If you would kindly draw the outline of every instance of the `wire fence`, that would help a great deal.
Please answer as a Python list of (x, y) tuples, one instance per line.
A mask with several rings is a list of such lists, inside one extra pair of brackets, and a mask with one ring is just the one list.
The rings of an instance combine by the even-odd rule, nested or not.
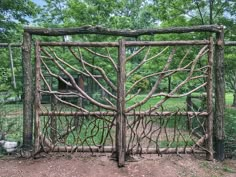
[(23, 84), (22, 69), (21, 48), (20, 45), (16, 45), (6, 44), (2, 45), (1, 43), (0, 48), (1, 63), (0, 68), (0, 135), (0, 139), (3, 139), (11, 141), (22, 141), (23, 121), (23, 116), (22, 87)]

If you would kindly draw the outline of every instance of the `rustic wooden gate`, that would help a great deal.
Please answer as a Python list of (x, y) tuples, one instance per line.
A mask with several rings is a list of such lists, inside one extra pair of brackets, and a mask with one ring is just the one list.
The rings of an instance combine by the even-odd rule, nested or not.
[[(166, 153), (187, 153), (205, 151), (208, 159), (213, 159), (212, 135), (213, 129), (212, 82), (213, 48), (213, 40), (175, 41), (126, 41), (122, 39), (117, 42), (36, 42), (36, 76), (35, 107), (36, 111), (35, 132), (35, 149), (37, 153), (42, 150), (49, 151), (115, 152), (119, 167), (123, 166), (127, 156), (134, 154), (151, 153), (161, 154)], [(205, 91), (205, 101), (196, 109), (186, 104), (185, 98), (192, 94), (197, 94)], [(49, 102), (41, 102), (46, 97), (50, 98)], [(58, 85), (64, 85), (61, 89)]]

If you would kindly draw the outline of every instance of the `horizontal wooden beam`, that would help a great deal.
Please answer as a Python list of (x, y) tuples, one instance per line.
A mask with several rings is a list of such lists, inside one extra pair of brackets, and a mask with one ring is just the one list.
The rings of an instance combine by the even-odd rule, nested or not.
[[(96, 111), (94, 112), (39, 112), (39, 115), (42, 116), (114, 116), (118, 114), (115, 112), (102, 112)], [(132, 112), (126, 113), (126, 116), (135, 116), (133, 115), (140, 116), (172, 116), (170, 115), (176, 116), (174, 115), (181, 116), (195, 116), (193, 115), (200, 116), (206, 116), (209, 114), (206, 112), (192, 112), (188, 111), (190, 112), (153, 112), (149, 113), (143, 112)]]
[[(209, 44), (209, 40), (188, 40), (184, 41), (125, 41), (125, 46), (167, 46), (184, 45), (207, 45)], [(39, 45), (42, 46), (65, 46), (72, 47), (70, 46), (88, 47), (118, 47), (120, 43), (116, 42), (40, 42)]]
[(184, 45), (207, 45), (209, 44), (209, 40), (184, 40), (186, 41), (182, 40), (183, 41), (179, 40), (181, 41), (126, 41), (125, 44), (127, 46), (174, 46), (179, 45), (177, 46)]
[(225, 44), (225, 46), (236, 46), (236, 41), (226, 41)]
[(74, 46), (83, 47), (117, 47), (119, 46), (118, 42), (40, 42), (39, 45), (42, 46), (66, 46), (70, 47)]
[(217, 33), (221, 31), (221, 26), (215, 25), (200, 25), (202, 26), (181, 27), (177, 27), (158, 29), (142, 29), (132, 30), (126, 29), (128, 30), (121, 29), (123, 30), (115, 29), (110, 29), (98, 26), (86, 26), (74, 28), (38, 28), (26, 27), (25, 26), (24, 31), (33, 35), (52, 36), (62, 36), (66, 35), (85, 34), (92, 34), (109, 35), (118, 36), (135, 37), (143, 35), (167, 34), (170, 33), (180, 33), (201, 32), (212, 32)]
[[(115, 148), (116, 147), (108, 146), (104, 146), (100, 147), (96, 146), (55, 146), (48, 149), (49, 151), (58, 152), (95, 152), (106, 153), (110, 153), (116, 151)], [(161, 154), (172, 154), (179, 153), (183, 154), (196, 153), (200, 154), (205, 153), (203, 150), (196, 150), (190, 147), (185, 147), (187, 148), (158, 148), (160, 149), (152, 148), (142, 148), (142, 152), (139, 150), (135, 150), (131, 153), (136, 154)], [(46, 148), (48, 148), (47, 146)]]

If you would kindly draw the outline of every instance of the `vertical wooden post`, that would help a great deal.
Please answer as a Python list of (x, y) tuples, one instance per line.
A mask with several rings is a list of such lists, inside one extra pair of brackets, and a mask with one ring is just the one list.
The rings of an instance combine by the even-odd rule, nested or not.
[[(52, 115), (51, 117), (50, 115), (50, 125), (51, 127), (50, 132), (50, 136), (53, 144), (57, 143), (56, 142), (57, 134), (57, 119), (56, 115)], [(56, 112), (57, 110), (57, 100), (55, 96), (53, 94), (51, 97), (51, 110), (52, 112)]]
[[(81, 75), (79, 76), (78, 77), (78, 84), (80, 88), (84, 91), (85, 91), (84, 84), (84, 80), (82, 75)], [(77, 129), (78, 129), (80, 122), (79, 124), (80, 120), (79, 121), (80, 117), (83, 117), (81, 116), (75, 116), (74, 119), (74, 125), (76, 128)], [(80, 107), (83, 107), (83, 98), (82, 97), (78, 97), (77, 101), (77, 105)], [(79, 110), (80, 109), (76, 110), (79, 111)]]
[(36, 41), (35, 52), (36, 59), (35, 66), (35, 120), (34, 143), (34, 151), (37, 152), (39, 150), (40, 146), (40, 138), (39, 140), (40, 132), (40, 119), (39, 115), (40, 107), (40, 77), (41, 79), (40, 72), (40, 62), (41, 64), (40, 57), (40, 49), (38, 41)]
[(215, 124), (215, 143), (216, 159), (222, 161), (224, 160), (224, 118), (225, 98), (225, 89), (224, 68), (224, 34), (223, 25), (221, 28), (221, 32), (217, 33), (216, 36), (215, 57), (215, 116), (214, 114), (215, 120), (214, 118)]
[(24, 31), (23, 38), (22, 56), (23, 62), (23, 75), (24, 79), (23, 84), (24, 102), (23, 107), (23, 148), (26, 150), (31, 150), (32, 148), (33, 125), (33, 78), (31, 62), (31, 36), (29, 33), (25, 32)]
[(125, 106), (125, 73), (125, 54), (125, 40), (123, 39), (119, 41), (119, 45), (118, 62), (118, 69), (117, 84), (118, 88), (117, 95), (117, 110), (116, 129), (116, 149), (118, 164), (119, 167), (123, 167), (125, 164), (126, 144), (126, 125)]
[(208, 151), (206, 155), (207, 160), (211, 160), (212, 161), (214, 157), (213, 156), (213, 94), (212, 96), (213, 90), (213, 77), (212, 79), (213, 73), (213, 39), (211, 36), (210, 38), (209, 50), (208, 55), (208, 62), (209, 68), (208, 66), (207, 89), (207, 109), (208, 115), (207, 124), (207, 128), (206, 126), (208, 136), (207, 143), (207, 147)]
[[(194, 110), (193, 109), (192, 100), (191, 99), (191, 95), (192, 94), (188, 95), (186, 99), (187, 107), (187, 112), (190, 111)], [(187, 127), (189, 131), (192, 131), (192, 118), (191, 120), (190, 116), (187, 117), (187, 121), (186, 124), (187, 122)]]

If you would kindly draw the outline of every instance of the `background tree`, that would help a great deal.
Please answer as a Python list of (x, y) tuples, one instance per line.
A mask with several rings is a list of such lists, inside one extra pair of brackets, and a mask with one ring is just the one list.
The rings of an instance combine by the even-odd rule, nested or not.
[[(3, 43), (11, 43), (13, 42), (20, 43), (22, 37), (23, 25), (27, 25), (31, 19), (35, 17), (39, 10), (36, 4), (35, 4), (30, 0), (19, 1), (11, 0), (1, 0), (0, 3), (0, 41)], [(1, 56), (0, 77), (0, 91), (8, 91), (14, 89), (11, 84), (12, 80), (12, 76), (10, 66), (10, 51), (13, 58), (14, 63), (14, 67), (13, 69), (15, 73), (16, 77), (18, 81), (16, 84), (18, 86), (18, 90), (14, 90), (13, 95), (15, 91), (21, 91), (21, 86), (22, 82), (20, 78), (22, 74), (21, 65), (22, 60), (21, 59), (21, 52), (20, 48), (1, 48), (0, 51)]]
[(25, 25), (29, 23), (30, 18), (34, 18), (39, 11), (37, 5), (30, 0), (19, 1), (11, 0), (1, 0), (0, 3), (0, 40), (4, 42), (8, 42), (13, 40), (18, 41), (20, 40), (23, 25)]

